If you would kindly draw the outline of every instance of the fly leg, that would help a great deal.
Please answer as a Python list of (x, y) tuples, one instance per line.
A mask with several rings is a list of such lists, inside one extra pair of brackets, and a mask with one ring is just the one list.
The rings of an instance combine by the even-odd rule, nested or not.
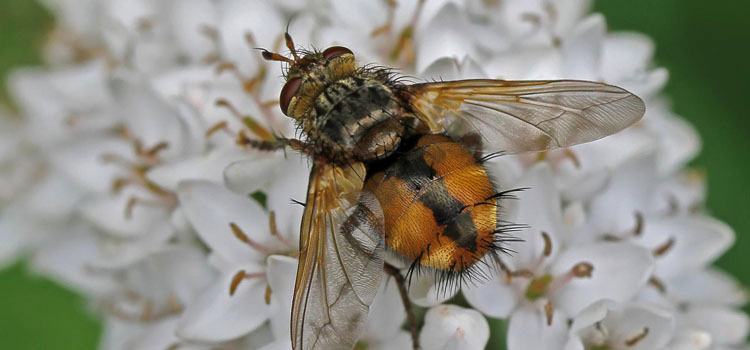
[(313, 156), (313, 150), (303, 141), (295, 139), (279, 138), (275, 138), (272, 140), (262, 140), (252, 139), (244, 137), (237, 140), (237, 144), (263, 151), (274, 151), (288, 148), (310, 156)]
[(419, 344), (419, 335), (417, 325), (416, 316), (413, 311), (411, 303), (408, 298), (408, 294), (406, 289), (405, 280), (397, 268), (385, 262), (384, 267), (384, 271), (395, 279), (406, 312), (412, 339), (413, 349), (416, 350), (420, 349)]

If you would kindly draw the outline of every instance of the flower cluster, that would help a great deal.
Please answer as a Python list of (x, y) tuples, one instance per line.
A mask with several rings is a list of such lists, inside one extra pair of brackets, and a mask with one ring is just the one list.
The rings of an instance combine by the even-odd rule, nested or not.
[[(361, 63), (376, 62), (421, 79), (499, 78), (504, 79), (587, 79), (618, 85), (638, 94), (648, 105), (645, 119), (620, 134), (579, 146), (532, 155), (498, 157), (485, 163), (499, 189), (527, 188), (506, 209), (510, 221), (523, 224), (498, 270), (486, 270), (487, 281), (467, 284), (446, 294), (430, 275), (418, 276), (409, 287), (411, 302), (427, 309), (419, 336), (423, 349), (485, 349), (491, 331), (486, 318), (508, 319), (507, 349), (731, 349), (744, 346), (750, 327), (750, 318), (739, 310), (749, 297), (735, 279), (710, 265), (733, 244), (734, 232), (704, 211), (705, 183), (701, 172), (684, 167), (701, 148), (696, 130), (672, 112), (660, 91), (668, 78), (665, 69), (652, 67), (653, 43), (640, 33), (608, 33), (603, 15), (588, 13), (589, 0), (349, 1), (175, 0), (44, 0), (58, 21), (44, 48), (45, 67), (16, 70), (8, 80), (20, 117), (0, 109), (0, 265), (27, 256), (34, 271), (84, 295), (105, 320), (101, 349), (289, 349), (289, 320), (302, 206), (291, 200), (304, 200), (310, 162), (295, 153), (265, 153), (247, 147), (247, 139), (272, 140), (275, 135), (294, 136), (294, 124), (277, 109), (283, 66), (263, 60), (255, 47), (282, 50), (285, 26), (297, 42), (324, 48), (335, 44), (350, 47)], [(412, 345), (396, 284), (383, 282), (359, 343), (369, 349), (409, 349)]]

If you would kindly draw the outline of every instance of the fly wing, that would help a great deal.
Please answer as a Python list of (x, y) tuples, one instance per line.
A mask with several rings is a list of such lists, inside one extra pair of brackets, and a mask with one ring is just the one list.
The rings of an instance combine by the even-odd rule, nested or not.
[(641, 119), (645, 112), (645, 105), (639, 97), (619, 87), (595, 82), (569, 80), (547, 81), (513, 81), (478, 79), (418, 84), (407, 86), (405, 90), (418, 118), (425, 122), (433, 132), (441, 132), (456, 120), (462, 120), (475, 132), (481, 135), (486, 149), (508, 153), (534, 152), (570, 146), (595, 140), (620, 131)]
[(368, 312), (378, 287), (383, 265), (384, 240), (383, 215), (377, 199), (370, 192), (361, 192), (365, 171), (364, 164), (357, 163), (344, 167), (318, 162), (313, 168), (309, 182), (307, 198), (301, 229), (299, 262), (292, 306), (291, 325), (291, 338), (294, 349), (300, 350), (317, 349), (353, 349), (366, 321)]

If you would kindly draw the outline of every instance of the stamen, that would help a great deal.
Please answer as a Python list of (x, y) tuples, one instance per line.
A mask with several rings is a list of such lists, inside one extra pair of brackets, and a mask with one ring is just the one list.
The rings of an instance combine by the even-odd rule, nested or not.
[(233, 277), (230, 283), (230, 288), (229, 290), (230, 296), (233, 296), (241, 282), (246, 279), (259, 278), (265, 277), (265, 273), (248, 273), (244, 270), (239, 270)]
[(498, 258), (497, 257), (496, 261), (499, 267), (505, 274), (505, 282), (506, 284), (510, 284), (513, 272)]
[(217, 75), (221, 74), (225, 72), (231, 72), (241, 83), (246, 93), (253, 95), (256, 91), (257, 86), (262, 82), (266, 75), (266, 69), (264, 65), (259, 66), (257, 74), (253, 77), (249, 78), (242, 74), (234, 63), (228, 62), (223, 62), (218, 64), (216, 70)]
[(402, 31), (395, 47), (391, 52), (390, 57), (392, 61), (397, 61), (402, 52), (406, 52), (406, 61), (411, 62), (414, 60), (415, 56), (413, 45), (414, 28), (415, 28), (422, 10), (424, 6), (425, 0), (419, 0), (413, 16), (409, 25), (406, 26)]
[(244, 233), (240, 227), (233, 222), (230, 222), (229, 225), (234, 235), (241, 241), (247, 244), (253, 248), (264, 254), (269, 255), (273, 254), (272, 250), (258, 243), (251, 239)]
[(550, 326), (552, 325), (554, 313), (554, 308), (551, 302), (551, 301), (548, 300), (546, 304), (544, 305), (544, 309), (547, 321), (547, 325)]
[(261, 103), (261, 108), (265, 108), (263, 109), (276, 107), (279, 105), (280, 101), (278, 100), (271, 100), (269, 101), (268, 101)]
[(167, 208), (171, 207), (176, 199), (171, 195), (161, 200), (148, 200), (140, 198), (136, 196), (131, 196), (128, 200), (125, 207), (125, 218), (128, 220), (132, 219), (133, 211), (136, 205), (147, 206), (157, 208)]
[(209, 64), (219, 61), (220, 57), (219, 48), (219, 41), (220, 37), (218, 29), (215, 27), (204, 24), (199, 26), (199, 33), (209, 38), (213, 44), (214, 48), (213, 52), (209, 53), (202, 59), (202, 63)]
[(272, 292), (270, 285), (266, 285), (266, 287), (264, 295), (264, 300), (266, 304), (266, 305), (270, 305)]
[(203, 24), (201, 24), (199, 28), (199, 32), (210, 39), (214, 41), (218, 41), (219, 39), (219, 33), (217, 28), (209, 25)]
[[(228, 109), (233, 116), (239, 120), (254, 134), (264, 141), (275, 141), (273, 134), (261, 125), (256, 122), (251, 116), (247, 115), (242, 115), (228, 100), (224, 99), (219, 99), (216, 101), (216, 105)], [(241, 135), (237, 135), (238, 137)]]
[(635, 220), (635, 224), (633, 228), (629, 231), (619, 233), (615, 234), (608, 233), (603, 235), (603, 239), (607, 241), (618, 241), (626, 239), (630, 237), (637, 237), (641, 235), (643, 231), (644, 225), (644, 217), (640, 212), (636, 211), (634, 214)]
[(534, 25), (541, 26), (542, 21), (540, 16), (537, 14), (529, 12), (525, 12), (527, 13), (522, 13), (520, 17), (524, 21), (530, 22), (534, 24)]
[(278, 237), (280, 236), (279, 231), (278, 233), (275, 217), (275, 211), (271, 210), (269, 213), (269, 225), (271, 234)]
[(637, 211), (635, 213), (636, 224), (633, 230), (634, 237), (635, 236), (639, 236), (643, 233), (644, 219), (643, 214)]
[(210, 138), (213, 134), (220, 130), (222, 130), (234, 138), (235, 137), (236, 137), (228, 127), (228, 125), (226, 121), (221, 121), (217, 123), (216, 123), (205, 132), (205, 136), (206, 138)]
[(587, 342), (595, 348), (592, 349), (599, 349), (605, 346), (610, 336), (610, 333), (608, 329), (602, 325), (601, 321), (597, 321), (594, 325), (596, 333), (592, 334), (588, 337)]
[(549, 2), (545, 2), (544, 7), (545, 12), (546, 12), (550, 19), (550, 21), (554, 23), (558, 18), (558, 13), (557, 9), (553, 4)]
[(239, 270), (233, 277), (230, 283), (230, 288), (229, 293), (230, 291), (230, 296), (234, 295), (235, 292), (240, 282), (245, 278), (246, 272), (243, 270)]
[(656, 288), (658, 292), (662, 294), (666, 294), (666, 287), (663, 282), (656, 277), (653, 276), (649, 279), (648, 284)]
[(153, 319), (154, 313), (154, 305), (152, 301), (150, 300), (146, 300), (143, 305), (141, 313), (140, 320), (143, 322)]
[(566, 273), (556, 277), (552, 282), (551, 280), (546, 290), (555, 290), (559, 288), (568, 283), (575, 278), (591, 278), (594, 267), (591, 263), (587, 262), (580, 262), (575, 265)]
[(152, 30), (155, 24), (153, 18), (148, 17), (144, 17), (137, 20), (136, 25), (137, 30), (141, 32), (148, 32)]
[(573, 151), (572, 149), (568, 148), (563, 148), (563, 153), (573, 162), (574, 166), (578, 169), (582, 168), (581, 167), (580, 159), (577, 156)]
[(625, 345), (629, 347), (633, 347), (647, 336), (649, 332), (649, 328), (648, 327), (644, 327), (640, 333), (629, 339), (625, 341)]
[(147, 157), (152, 157), (152, 158), (157, 156), (159, 152), (169, 148), (169, 144), (165, 141), (162, 141), (157, 144), (151, 148), (149, 149), (141, 149), (141, 153), (140, 151), (139, 154)]
[(139, 161), (139, 166), (136, 168), (151, 167), (157, 165), (159, 162), (158, 153), (165, 149), (169, 147), (168, 143), (164, 141), (158, 143), (154, 146), (150, 148), (144, 148), (144, 147), (141, 141), (137, 139), (133, 139), (133, 143), (134, 151)]
[(653, 252), (654, 256), (658, 257), (662, 256), (668, 252), (673, 246), (675, 242), (675, 241), (674, 237), (670, 237), (667, 242), (656, 248)]
[(587, 262), (582, 262), (577, 264), (571, 269), (572, 275), (578, 278), (590, 278), (594, 269), (593, 265)]
[(384, 0), (387, 4), (388, 8), (388, 13), (387, 18), (385, 24), (375, 28), (370, 34), (371, 37), (375, 37), (381, 34), (386, 33), (391, 31), (395, 15), (395, 11), (397, 4), (395, 0)]
[(113, 182), (111, 186), (111, 192), (114, 194), (118, 194), (122, 189), (128, 185), (131, 185), (136, 183), (137, 181), (135, 179), (124, 177), (119, 177), (121, 178), (116, 178)]
[(546, 232), (542, 231), (541, 234), (543, 238), (544, 242), (544, 248), (543, 253), (544, 257), (548, 257), (551, 255), (552, 247), (551, 239), (549, 235)]
[(242, 119), (243, 122), (248, 129), (261, 139), (265, 141), (275, 141), (275, 137), (266, 129), (257, 123), (252, 117), (248, 116), (244, 116)]
[(533, 272), (529, 270), (525, 269), (521, 269), (523, 270), (511, 271), (509, 276), (514, 277), (519, 277), (532, 279), (535, 277)]
[(108, 164), (115, 164), (127, 169), (132, 168), (136, 166), (133, 162), (119, 155), (115, 154), (106, 153), (101, 155), (101, 161)]
[[(279, 240), (284, 246), (292, 248), (293, 247), (291, 243), (279, 232), (277, 227), (275, 211), (271, 210), (269, 213), (269, 225), (271, 234)], [(296, 249), (292, 250), (296, 251)]]
[(542, 231), (540, 233), (542, 236), (544, 244), (542, 255), (540, 255), (535, 264), (532, 270), (537, 271), (541, 268), (544, 264), (545, 259), (551, 255), (552, 249), (552, 244), (550, 236), (546, 232)]
[(133, 209), (138, 199), (135, 197), (131, 197), (127, 202), (125, 210), (125, 218), (129, 220), (133, 217), (132, 216)]
[(172, 309), (158, 311), (153, 301), (151, 300), (143, 300), (140, 295), (135, 294), (131, 292), (128, 292), (127, 297), (133, 302), (143, 301), (140, 307), (140, 311), (131, 312), (130, 310), (124, 310), (115, 301), (104, 301), (104, 307), (110, 314), (117, 318), (130, 322), (152, 322), (173, 315), (177, 312)]
[(547, 159), (548, 155), (548, 152), (546, 151), (542, 151), (537, 153), (535, 161), (537, 162), (541, 162)]
[(184, 308), (174, 293), (170, 293), (168, 299), (169, 306), (171, 310), (175, 313), (178, 313), (182, 312)]

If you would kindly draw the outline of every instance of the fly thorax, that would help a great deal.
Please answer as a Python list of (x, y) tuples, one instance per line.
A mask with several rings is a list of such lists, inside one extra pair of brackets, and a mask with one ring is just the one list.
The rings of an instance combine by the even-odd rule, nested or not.
[(317, 96), (312, 112), (315, 130), (309, 134), (333, 159), (352, 158), (364, 161), (378, 159), (390, 155), (397, 147), (400, 142), (404, 127), (401, 122), (400, 109), (394, 101), (391, 89), (379, 80), (357, 77), (350, 77), (330, 84)]

